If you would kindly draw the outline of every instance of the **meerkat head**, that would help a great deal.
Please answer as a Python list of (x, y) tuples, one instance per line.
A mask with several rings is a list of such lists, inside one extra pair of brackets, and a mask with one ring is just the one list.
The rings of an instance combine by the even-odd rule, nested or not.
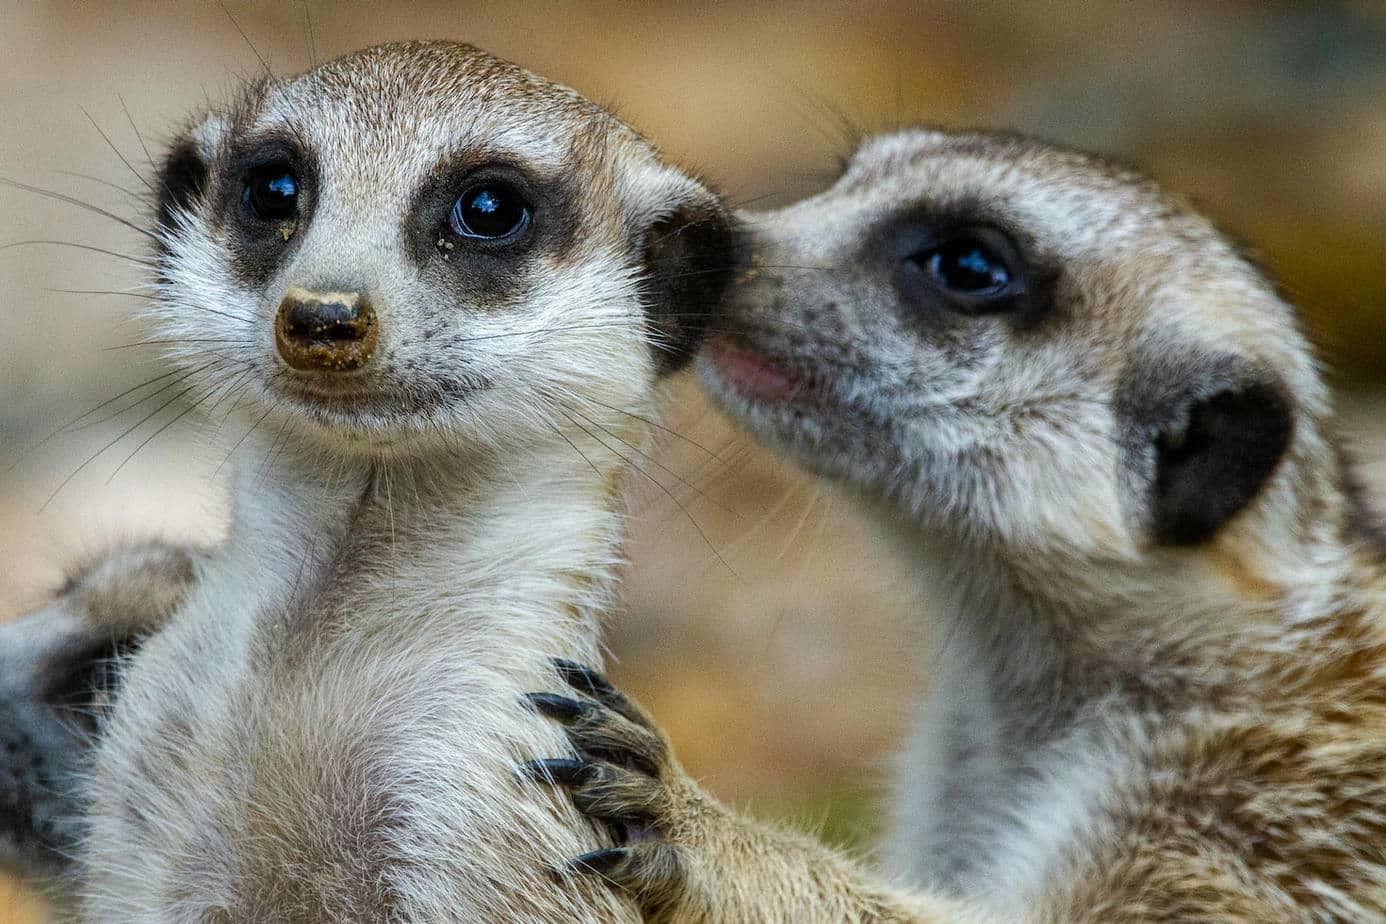
[(711, 343), (699, 365), (710, 391), (731, 414), (808, 466), (902, 507), (912, 516), (957, 537), (1051, 556), (1055, 549), (1128, 560), (1150, 551), (1202, 545), (1268, 499), (1294, 455), (1318, 452), (1315, 421), (1325, 412), (1325, 394), (1290, 309), (1254, 269), (1205, 221), (1143, 178), (1101, 160), (1011, 136), (913, 130), (876, 138), (861, 148), (829, 191), (777, 212), (747, 217), (757, 245), (752, 273), (733, 300), (724, 334)]
[(734, 235), (728, 215), (705, 187), (663, 164), (642, 138), (601, 108), (566, 89), (466, 45), (439, 42), (386, 45), (345, 56), (295, 78), (258, 82), (230, 110), (213, 112), (175, 142), (162, 167), (158, 204), (156, 335), (211, 401), (229, 395), (253, 417), (271, 416), (310, 442), (363, 453), (493, 445), (496, 441), (553, 436), (549, 409), (566, 401), (632, 409), (646, 399), (652, 381), (687, 358), (733, 265)]

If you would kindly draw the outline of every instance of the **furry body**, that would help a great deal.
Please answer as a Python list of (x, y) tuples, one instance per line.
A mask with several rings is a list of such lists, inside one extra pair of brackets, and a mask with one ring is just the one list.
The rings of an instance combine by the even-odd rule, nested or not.
[[(598, 832), (569, 807), (515, 776), (515, 762), (562, 740), (525, 708), (520, 693), (551, 674), (549, 657), (598, 658), (598, 626), (621, 554), (621, 476), (649, 418), (659, 371), (678, 365), (702, 323), (687, 299), (714, 298), (734, 261), (730, 226), (710, 192), (662, 163), (633, 131), (574, 93), (464, 45), (420, 43), (369, 48), (290, 80), (257, 84), (231, 109), (210, 114), (174, 145), (161, 173), (155, 327), (201, 394), (229, 395), (240, 430), (230, 538), (204, 560), (182, 606), (123, 667), (120, 696), (101, 730), (82, 793), (84, 835), (73, 875), (89, 921), (633, 921), (635, 908), (596, 884), (574, 893), (552, 881), (547, 858), (579, 848)], [(285, 292), (359, 293), (378, 327), (365, 364), (303, 372), (276, 357), (276, 308)], [(490, 207), (510, 196), (525, 206), (517, 232), (479, 236), (456, 217), (468, 201)]]
[[(650, 836), (596, 855), (594, 862), (662, 919), (993, 921), (1369, 921), (1386, 915), (1386, 569), (1330, 436), (1327, 392), (1288, 304), (1205, 220), (1137, 174), (1099, 160), (1006, 135), (956, 135), (919, 130), (866, 143), (831, 190), (779, 212), (749, 217), (762, 266), (740, 289), (721, 337), (699, 363), (711, 394), (747, 429), (850, 493), (891, 541), (931, 602), (939, 648), (924, 655), (931, 682), (899, 761), (894, 818), (885, 853), (894, 879), (923, 891), (889, 896), (863, 872), (843, 876), (845, 859), (714, 808), (660, 745), (642, 741), (617, 790), (594, 802), (587, 792), (613, 774), (597, 747), (569, 787), (594, 818), (641, 819)], [(591, 724), (619, 726), (630, 719), (606, 709)], [(965, 915), (930, 895), (962, 902)]]

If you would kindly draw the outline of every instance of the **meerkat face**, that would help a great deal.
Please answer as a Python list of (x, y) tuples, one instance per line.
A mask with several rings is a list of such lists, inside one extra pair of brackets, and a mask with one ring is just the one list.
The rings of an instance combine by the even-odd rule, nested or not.
[(644, 400), (653, 377), (683, 361), (734, 262), (730, 221), (710, 192), (660, 162), (647, 144), (615, 118), (571, 91), (469, 47), (445, 42), (379, 46), (331, 62), (295, 79), (261, 82), (231, 110), (210, 115), (175, 144), (161, 174), (156, 334), (212, 402), (228, 395), (256, 419), (267, 415), (338, 448), (397, 452), (431, 444), (456, 448), (553, 433), (552, 408), (575, 401), (632, 410)]
[(921, 130), (880, 137), (862, 147), (832, 189), (781, 211), (747, 217), (758, 255), (719, 335), (699, 362), (710, 393), (733, 415), (810, 468), (892, 501), (953, 535), (1049, 551), (1058, 543), (1088, 553), (1125, 556), (1153, 546), (1204, 542), (1257, 495), (1291, 444), (1300, 411), (1318, 412), (1324, 398), (1289, 308), (1208, 224), (1140, 177), (1095, 159), (1010, 136), (949, 134)]

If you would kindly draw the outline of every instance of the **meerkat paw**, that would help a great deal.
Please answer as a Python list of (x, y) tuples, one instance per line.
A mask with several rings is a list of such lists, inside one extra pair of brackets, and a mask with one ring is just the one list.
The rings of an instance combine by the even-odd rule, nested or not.
[(528, 779), (564, 789), (580, 812), (609, 829), (615, 845), (559, 861), (556, 876), (596, 875), (632, 896), (646, 921), (685, 924), (730, 921), (793, 921), (808, 924), (932, 924), (974, 922), (981, 919), (947, 900), (898, 891), (850, 858), (811, 838), (731, 812), (702, 790), (678, 763), (665, 736), (649, 715), (594, 669), (559, 659), (553, 663), (569, 690), (526, 694), (526, 700), (537, 712), (563, 725), (575, 755), (528, 761), (519, 768)]
[(557, 875), (594, 874), (633, 895), (646, 912), (669, 905), (683, 889), (686, 867), (672, 835), (679, 830), (690, 795), (666, 739), (651, 718), (597, 671), (573, 662), (555, 659), (554, 665), (574, 695), (547, 692), (527, 694), (526, 701), (539, 713), (562, 724), (577, 756), (534, 760), (521, 765), (521, 772), (535, 781), (564, 788), (580, 811), (609, 829), (617, 846), (592, 851), (561, 863), (554, 869)]

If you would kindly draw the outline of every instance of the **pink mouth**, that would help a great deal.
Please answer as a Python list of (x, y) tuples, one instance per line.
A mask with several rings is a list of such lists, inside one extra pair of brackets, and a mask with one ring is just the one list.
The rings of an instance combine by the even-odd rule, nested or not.
[(806, 390), (803, 383), (778, 366), (756, 353), (735, 345), (727, 339), (718, 337), (707, 348), (709, 357), (723, 378), (749, 397), (767, 401), (787, 401), (803, 395)]

